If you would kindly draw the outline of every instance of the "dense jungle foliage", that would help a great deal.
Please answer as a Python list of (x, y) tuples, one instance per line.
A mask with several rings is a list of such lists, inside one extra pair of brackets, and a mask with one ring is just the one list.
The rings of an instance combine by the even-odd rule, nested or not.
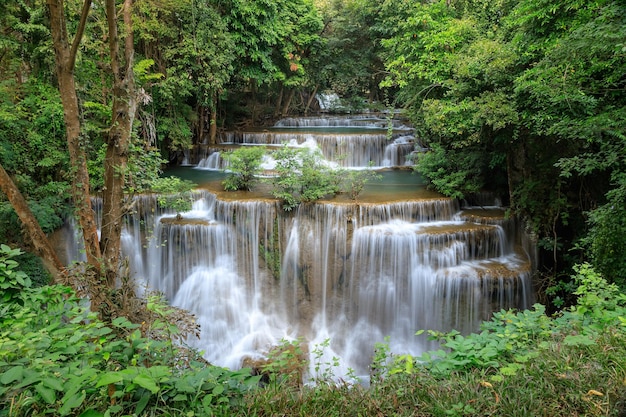
[[(391, 357), (382, 345), (373, 366), (381, 376), (367, 391), (359, 387), (321, 384), (302, 391), (291, 375), (268, 369), (259, 391), (259, 378), (206, 366), (197, 354), (172, 343), (178, 331), (172, 322), (186, 322), (156, 298), (146, 300), (133, 320), (91, 314), (78, 296), (67, 287), (51, 286), (36, 258), (14, 248), (32, 250), (30, 231), (22, 227), (7, 191), (0, 195), (0, 243), (4, 243), (0, 258), (0, 391), (1, 415), (233, 415), (311, 414), (316, 415), (533, 415), (543, 409), (546, 415), (621, 415), (624, 407), (624, 290), (626, 283), (626, 7), (620, 0), (462, 0), (430, 1), (408, 0), (5, 0), (0, 8), (0, 170), (17, 186), (45, 234), (57, 229), (74, 210), (71, 203), (82, 186), (67, 137), (68, 108), (58, 89), (64, 81), (56, 35), (65, 35), (75, 59), (65, 68), (75, 83), (80, 128), (76, 144), (86, 158), (90, 192), (107, 194), (110, 176), (122, 177), (125, 195), (151, 190), (167, 191), (180, 185), (153, 181), (166, 164), (178, 164), (201, 143), (214, 143), (217, 131), (269, 124), (281, 116), (315, 113), (317, 92), (337, 93), (350, 110), (400, 108), (414, 125), (426, 152), (416, 153), (415, 167), (434, 189), (448, 196), (469, 200), (484, 189), (499, 194), (539, 244), (540, 256), (536, 281), (541, 302), (553, 317), (540, 305), (528, 312), (496, 314), (479, 335), (436, 334), (445, 349), (430, 358)], [(130, 104), (132, 129), (123, 167), (104, 167), (111, 156), (121, 103)], [(312, 185), (286, 175), (274, 190), (278, 198), (315, 199), (319, 189), (336, 190), (323, 177)], [(296, 345), (275, 354), (287, 370), (298, 357)], [(248, 188), (254, 178), (232, 178), (231, 188)], [(171, 201), (183, 208), (188, 202), (182, 196)], [(59, 9), (67, 26), (57, 26)], [(256, 169), (240, 158), (244, 171)]]

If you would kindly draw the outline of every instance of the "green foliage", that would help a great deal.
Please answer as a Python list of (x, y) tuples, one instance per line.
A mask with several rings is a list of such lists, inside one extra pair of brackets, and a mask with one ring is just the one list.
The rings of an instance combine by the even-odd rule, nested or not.
[(480, 153), (467, 150), (453, 150), (447, 151), (441, 146), (437, 144), (433, 144), (432, 148), (427, 152), (418, 154), (417, 160), (414, 169), (428, 179), (436, 190), (449, 197), (462, 199), (469, 194), (475, 193), (481, 190), (484, 184), (483, 173), (480, 166), (484, 162)]
[(16, 269), (19, 264), (13, 258), (22, 254), (21, 249), (12, 249), (3, 243), (0, 247), (0, 288), (1, 294), (0, 303), (12, 303), (19, 300), (21, 291), (30, 288), (32, 284), (30, 279), (23, 271)]
[(329, 195), (335, 194), (339, 189), (339, 180), (337, 172), (325, 164), (319, 148), (313, 150), (306, 148), (292, 148), (284, 145), (272, 154), (276, 161), (276, 167), (277, 175), (273, 181), (272, 195), (282, 201), (284, 210), (288, 212), (303, 202), (312, 202)]
[(359, 196), (362, 192), (366, 184), (371, 181), (382, 180), (382, 175), (371, 169), (371, 163), (370, 165), (370, 169), (360, 170), (342, 170), (336, 173), (337, 176), (341, 178), (340, 190), (348, 193), (350, 199), (357, 200)]
[(261, 165), (263, 157), (266, 152), (265, 147), (242, 147), (222, 155), (228, 163), (229, 176), (223, 181), (224, 189), (228, 191), (246, 190), (251, 191), (258, 181), (258, 175), (262, 172)]
[(14, 259), (20, 264), (20, 269), (30, 278), (33, 287), (45, 286), (51, 283), (51, 276), (45, 268), (41, 259), (41, 258), (34, 254), (29, 252), (24, 252)]
[[(157, 149), (150, 147), (145, 147), (137, 143), (137, 138), (133, 138), (129, 148), (129, 159), (125, 176), (125, 192), (129, 194), (140, 193), (149, 191), (155, 178), (159, 176), (162, 171), (161, 167), (166, 161), (162, 158), (160, 153)], [(104, 161), (106, 157), (107, 144), (103, 144), (99, 149), (96, 157), (88, 161), (88, 167), (90, 178), (90, 186), (93, 191), (101, 191), (104, 186)]]
[(292, 386), (297, 386), (301, 384), (303, 372), (307, 364), (304, 358), (304, 353), (301, 346), (303, 340), (291, 340), (283, 339), (268, 353), (266, 361), (261, 367), (262, 373), (269, 376), (269, 382), (277, 386), (283, 385)]
[[(164, 326), (171, 311), (157, 298), (152, 297), (150, 309), (158, 318), (142, 325), (132, 323), (124, 317), (119, 317), (106, 324), (89, 311), (84, 301), (77, 298), (69, 288), (61, 286), (47, 286), (31, 289), (15, 280), (21, 290), (11, 299), (3, 298), (0, 302), (0, 416), (60, 415), (108, 416), (137, 415), (230, 415), (232, 408), (241, 401), (243, 393), (257, 385), (260, 377), (250, 377), (250, 370), (231, 371), (206, 365), (195, 352), (184, 349), (172, 340), (174, 328)], [(6, 261), (6, 254), (0, 266), (1, 275), (17, 276), (16, 264)], [(15, 253), (2, 246), (2, 253), (11, 255)]]
[[(192, 139), (193, 133), (191, 129), (191, 122), (195, 116), (191, 108), (182, 102), (175, 110), (171, 110), (171, 113), (161, 117), (157, 125), (157, 135), (162, 143), (167, 145), (167, 150), (174, 151), (190, 149), (192, 145)], [(168, 100), (168, 93), (174, 94), (166, 89), (176, 91), (181, 87), (178, 85), (170, 85), (176, 80), (168, 79), (161, 84), (159, 91), (162, 100)]]
[(603, 327), (607, 325), (604, 320), (614, 320), (613, 313), (620, 315), (624, 314), (624, 305), (626, 305), (626, 295), (620, 292), (619, 287), (613, 283), (608, 283), (590, 264), (581, 264), (574, 267), (576, 273), (573, 278), (578, 286), (574, 294), (578, 297), (577, 304), (572, 309), (578, 315), (589, 317), (593, 319), (590, 325)]
[(150, 188), (154, 192), (158, 193), (157, 200), (160, 206), (175, 210), (179, 218), (181, 212), (188, 211), (192, 208), (193, 198), (192, 190), (197, 186), (192, 182), (188, 180), (183, 180), (177, 177), (163, 177), (153, 180)]
[(626, 243), (624, 239), (626, 232), (626, 174), (622, 173), (619, 178), (616, 188), (607, 193), (608, 202), (594, 210), (590, 213), (589, 220), (591, 227), (586, 243), (591, 250), (591, 257), (594, 265), (604, 276), (611, 277), (611, 281), (617, 284), (622, 288), (626, 288)]
[(358, 0), (337, 2), (316, 2), (324, 23), (321, 42), (317, 46), (309, 59), (313, 68), (308, 74), (312, 79), (312, 84), (318, 86), (320, 91), (330, 90), (346, 100), (346, 105), (332, 110), (345, 111), (350, 107), (361, 109), (363, 105), (363, 98), (367, 97), (371, 100), (383, 101), (383, 96), (378, 85), (384, 74), (383, 64), (380, 58), (379, 27), (387, 27), (380, 13), (381, 3)]

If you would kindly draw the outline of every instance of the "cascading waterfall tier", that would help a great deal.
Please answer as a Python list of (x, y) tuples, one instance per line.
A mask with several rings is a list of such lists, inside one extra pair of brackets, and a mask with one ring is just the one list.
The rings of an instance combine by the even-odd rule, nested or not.
[[(220, 139), (220, 145), (227, 149), (239, 146), (255, 146), (264, 145), (270, 148), (285, 145), (295, 147), (319, 147), (325, 159), (338, 166), (349, 168), (405, 166), (408, 162), (407, 157), (414, 151), (416, 139), (413, 135), (413, 131), (396, 118), (383, 118), (368, 115), (364, 116), (338, 117), (293, 118), (281, 119), (275, 126), (261, 131), (237, 131), (225, 132)], [(197, 163), (198, 169), (227, 169), (227, 165), (220, 157), (222, 150), (214, 146), (206, 146), (201, 152), (203, 156)]]
[(195, 314), (201, 326), (201, 340), (188, 340), (214, 364), (238, 369), (246, 361), (259, 359), (282, 339), (294, 340), (300, 338), (309, 344), (309, 353), (324, 345), (323, 357), (312, 358), (311, 363), (325, 359), (340, 358), (339, 367), (332, 372), (339, 377), (351, 370), (366, 376), (376, 342), (383, 342), (387, 336), (393, 352), (418, 354), (433, 345), (413, 334), (421, 329), (472, 331), (493, 312), (505, 308), (525, 308), (532, 305), (531, 270), (528, 258), (508, 234), (502, 210), (497, 217), (493, 208), (480, 217), (480, 209), (472, 210), (472, 220), (464, 218), (456, 200), (441, 197), (388, 203), (324, 202), (300, 205), (293, 213), (285, 213), (275, 201), (222, 201), (209, 191), (197, 192), (193, 209), (178, 220), (174, 213), (163, 212), (150, 197), (142, 197), (134, 214), (128, 217), (124, 234), (124, 251), (130, 258), (130, 267), (142, 285), (164, 293), (172, 303)]

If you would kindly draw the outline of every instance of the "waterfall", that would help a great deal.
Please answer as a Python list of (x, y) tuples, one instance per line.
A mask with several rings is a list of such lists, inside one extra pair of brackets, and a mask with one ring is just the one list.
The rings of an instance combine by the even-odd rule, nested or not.
[(205, 158), (201, 159), (198, 163), (196, 167), (198, 169), (216, 170), (225, 169), (226, 165), (221, 158), (221, 153), (217, 151), (213, 152)]
[(391, 125), (394, 129), (405, 130), (411, 130), (400, 120), (395, 118), (391, 119), (376, 117), (372, 115), (350, 115), (352, 116), (330, 117), (299, 117), (285, 118), (278, 121), (274, 126), (277, 128), (300, 128), (323, 127), (357, 127), (368, 128), (387, 129)]
[[(432, 341), (414, 335), (419, 329), (477, 331), (480, 322), (501, 309), (530, 307), (534, 301), (531, 278), (535, 262), (534, 247), (514, 218), (507, 218), (498, 200), (488, 193), (461, 203), (427, 190), (406, 170), (386, 170), (392, 180), (366, 191), (357, 203), (342, 196), (322, 202), (302, 204), (291, 212), (284, 212), (277, 201), (268, 197), (240, 200), (242, 192), (227, 201), (209, 184), (196, 192), (194, 206), (179, 219), (173, 211), (161, 208), (153, 195), (137, 196), (123, 226), (122, 249), (130, 272), (136, 279), (140, 295), (146, 290), (162, 292), (172, 304), (194, 313), (201, 327), (201, 338), (186, 341), (214, 364), (235, 369), (262, 358), (283, 339), (304, 341), (310, 356), (309, 377), (314, 379), (316, 372), (332, 372), (338, 379), (354, 373), (367, 376), (376, 344), (388, 339), (392, 353), (417, 355), (435, 346)], [(319, 149), (330, 165), (361, 169), (373, 162), (375, 166), (396, 167), (404, 165), (418, 140), (397, 121), (391, 138), (384, 127), (387, 120), (369, 116), (351, 116), (347, 118), (295, 118), (282, 120), (279, 127), (253, 132), (230, 132), (222, 139), (228, 141), (204, 150), (205, 159), (196, 168), (187, 168), (196, 175), (211, 175), (203, 170), (224, 169), (221, 152), (239, 146), (293, 146)], [(267, 154), (263, 167), (271, 170), (274, 162)], [(101, 212), (101, 204), (95, 201), (96, 212)]]
[(340, 361), (332, 371), (338, 378), (352, 372), (367, 376), (376, 343), (388, 337), (392, 352), (417, 355), (433, 346), (431, 342), (413, 335), (420, 329), (475, 331), (479, 323), (500, 309), (531, 307), (533, 300), (530, 258), (521, 248), (513, 220), (505, 219), (503, 208), (460, 208), (456, 200), (441, 197), (384, 203), (330, 203), (302, 204), (292, 213), (284, 213), (274, 200), (222, 201), (212, 191), (197, 191), (192, 209), (177, 220), (175, 213), (159, 208), (154, 196), (137, 196), (134, 211), (127, 216), (123, 236), (123, 249), (131, 272), (141, 288), (162, 292), (172, 304), (193, 312), (201, 327), (201, 338), (187, 340), (190, 345), (202, 351), (211, 363), (232, 368), (241, 367), (246, 361), (259, 359), (282, 340), (302, 338), (308, 345), (312, 376), (321, 363)]
[(338, 165), (344, 167), (360, 168), (367, 167), (371, 164), (376, 167), (402, 166), (406, 164), (406, 158), (413, 150), (413, 143), (406, 134), (392, 141), (388, 139), (387, 132), (375, 131), (367, 133), (325, 133), (321, 132), (314, 135), (310, 133), (270, 132), (241, 132), (227, 136), (228, 144), (251, 145), (266, 145), (275, 147), (284, 144), (291, 146), (298, 146), (319, 147), (325, 159)]
[(383, 154), (383, 158), (381, 164), (383, 166), (388, 167), (403, 166), (411, 164), (407, 158), (407, 157), (413, 150), (415, 146), (414, 141), (415, 141), (415, 137), (411, 135), (407, 135), (398, 137), (386, 146)]
[(327, 111), (341, 108), (342, 104), (340, 99), (338, 95), (334, 93), (321, 93), (316, 95), (321, 111)]

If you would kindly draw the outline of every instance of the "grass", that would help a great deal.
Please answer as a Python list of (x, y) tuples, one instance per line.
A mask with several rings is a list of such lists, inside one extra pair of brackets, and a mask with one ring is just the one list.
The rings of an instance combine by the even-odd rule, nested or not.
[(592, 345), (568, 346), (556, 341), (539, 357), (525, 363), (512, 375), (507, 375), (497, 382), (492, 377), (498, 373), (495, 369), (474, 369), (454, 373), (445, 377), (436, 377), (424, 369), (411, 374), (401, 373), (390, 375), (366, 388), (359, 386), (320, 384), (314, 387), (300, 388), (277, 384), (250, 392), (238, 414), (244, 416), (478, 416), (544, 416), (548, 417), (567, 416), (626, 416), (626, 338), (623, 329), (609, 328)]

